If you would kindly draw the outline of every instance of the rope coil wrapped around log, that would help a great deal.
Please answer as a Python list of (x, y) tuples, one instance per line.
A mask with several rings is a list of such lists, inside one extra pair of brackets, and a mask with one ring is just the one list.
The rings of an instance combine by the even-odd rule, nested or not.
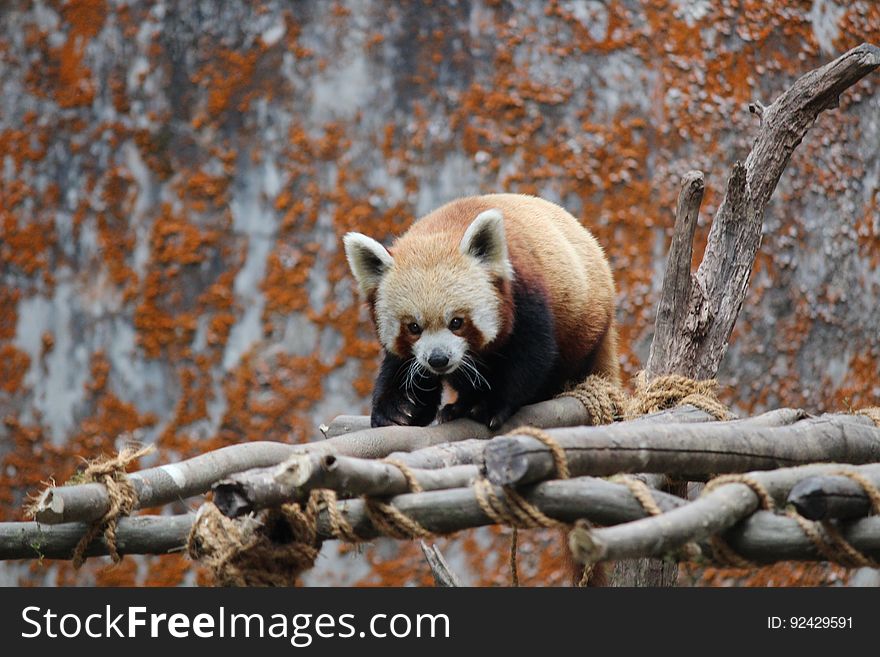
[(234, 520), (223, 515), (213, 503), (203, 503), (192, 527), (187, 543), (187, 552), (192, 559), (199, 561), (209, 569), (217, 586), (290, 586), (295, 582), (300, 573), (312, 567), (322, 545), (317, 536), (315, 519), (317, 515), (320, 495), (314, 493), (304, 509), (295, 503), (283, 505), (280, 509), (267, 512), (258, 519), (250, 517)]
[(651, 413), (687, 404), (697, 407), (719, 420), (730, 420), (733, 416), (726, 406), (719, 401), (716, 395), (718, 384), (714, 379), (704, 380), (695, 380), (676, 374), (669, 374), (656, 377), (648, 382), (646, 372), (640, 372), (636, 378), (636, 394), (628, 401), (625, 418), (630, 419)]
[[(85, 553), (91, 543), (102, 533), (109, 555), (114, 563), (119, 563), (123, 557), (118, 553), (116, 533), (118, 522), (121, 517), (129, 516), (138, 505), (138, 496), (132, 483), (128, 480), (126, 472), (128, 466), (155, 450), (153, 445), (142, 446), (136, 443), (131, 443), (124, 446), (115, 457), (98, 458), (90, 461), (85, 469), (77, 478), (79, 483), (101, 483), (106, 488), (109, 501), (109, 508), (101, 517), (91, 524), (76, 545), (71, 560), (74, 568), (79, 569), (86, 560)], [(33, 506), (25, 510), (26, 514), (33, 517), (37, 508)]]
[(582, 382), (573, 388), (559, 394), (558, 397), (571, 397), (578, 400), (584, 407), (590, 418), (592, 425), (610, 424), (624, 417), (627, 406), (626, 394), (617, 384), (603, 377), (596, 375), (590, 375)]
[[(319, 513), (326, 510), (332, 534), (335, 538), (351, 543), (363, 542), (338, 507), (337, 492), (327, 489), (312, 490), (306, 505), (291, 503), (264, 512), (258, 517), (228, 518), (212, 503), (202, 504), (187, 541), (187, 552), (191, 558), (204, 564), (211, 571), (215, 584), (222, 586), (289, 586), (295, 583), (301, 573), (313, 566), (323, 542), (318, 538), (317, 522)], [(428, 538), (432, 533), (388, 503), (364, 496), (366, 512), (372, 524), (381, 534), (399, 539)], [(401, 470), (413, 493), (422, 490), (413, 473), (404, 463), (391, 459), (385, 461)]]

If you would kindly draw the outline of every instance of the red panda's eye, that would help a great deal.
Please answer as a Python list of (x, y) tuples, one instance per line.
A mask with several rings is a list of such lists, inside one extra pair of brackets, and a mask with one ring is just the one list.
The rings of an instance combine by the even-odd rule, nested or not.
[(423, 331), (419, 324), (415, 322), (410, 322), (407, 327), (410, 333), (414, 335), (418, 335)]
[(450, 331), (454, 331), (458, 330), (462, 327), (463, 323), (463, 319), (459, 317), (454, 317), (450, 322), (448, 327)]

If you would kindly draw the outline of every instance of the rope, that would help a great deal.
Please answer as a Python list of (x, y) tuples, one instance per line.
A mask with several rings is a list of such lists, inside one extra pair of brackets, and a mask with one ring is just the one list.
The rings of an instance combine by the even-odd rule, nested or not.
[(372, 498), (364, 498), (366, 512), (372, 523), (381, 533), (394, 538), (404, 540), (410, 540), (418, 538), (428, 538), (432, 536), (431, 532), (421, 526), (418, 522), (407, 516), (394, 506)]
[(648, 382), (645, 372), (640, 372), (636, 378), (636, 393), (627, 406), (626, 418), (631, 418), (687, 404), (697, 407), (719, 420), (732, 419), (732, 414), (716, 397), (717, 384), (716, 380), (693, 380), (677, 374), (669, 374), (657, 377)]
[(494, 487), (486, 478), (479, 478), (473, 482), (473, 489), (478, 503), (485, 514), (497, 524), (505, 525), (520, 529), (565, 527), (565, 524), (546, 515), (539, 509), (529, 502), (511, 487), (500, 487), (503, 492), (502, 496), (497, 495)]
[(297, 503), (284, 504), (279, 510), (269, 510), (259, 519), (248, 517), (236, 520), (225, 517), (212, 502), (203, 504), (191, 529), (187, 542), (187, 552), (192, 559), (199, 560), (210, 570), (217, 586), (289, 586), (294, 584), (300, 573), (312, 567), (320, 550), (321, 542), (317, 534), (316, 520), (322, 495), (314, 491), (304, 509)]
[(317, 498), (318, 512), (323, 508), (327, 510), (331, 531), (334, 538), (346, 541), (352, 543), (360, 543), (362, 540), (355, 532), (352, 526), (340, 511), (337, 502), (337, 495), (335, 491), (330, 489), (319, 489), (311, 493)]
[[(364, 496), (365, 510), (373, 525), (382, 533), (397, 539), (408, 540), (419, 538), (428, 538), (433, 535), (417, 522), (404, 514), (397, 508), (385, 502)], [(411, 492), (416, 493), (423, 490), (417, 480), (414, 472), (403, 462), (397, 459), (385, 458), (384, 462), (397, 468), (403, 475)]]
[(582, 382), (572, 389), (560, 393), (557, 397), (571, 397), (577, 399), (584, 407), (588, 414), (592, 425), (609, 424), (624, 417), (624, 412), (627, 404), (625, 394), (617, 384), (597, 375), (590, 375)]
[(513, 526), (510, 545), (509, 558), (509, 564), (511, 576), (511, 587), (519, 587), (519, 582), (517, 560), (518, 532), (517, 528)]
[(633, 496), (639, 503), (648, 515), (653, 516), (661, 515), (662, 511), (653, 496), (651, 489), (646, 483), (639, 479), (634, 477), (623, 475), (611, 477), (611, 480), (617, 483), (621, 483), (629, 489)]
[(543, 443), (550, 451), (553, 458), (558, 479), (566, 479), (570, 478), (570, 471), (565, 450), (545, 431), (541, 429), (529, 426), (521, 426), (505, 435), (526, 435), (536, 439)]
[(809, 520), (800, 515), (795, 509), (790, 507), (786, 511), (786, 515), (796, 521), (805, 535), (813, 544), (819, 553), (829, 561), (841, 564), (846, 567), (865, 567), (878, 568), (880, 565), (860, 552), (845, 539), (834, 524), (829, 521), (815, 522)]
[(134, 445), (127, 445), (114, 457), (96, 459), (90, 463), (80, 477), (81, 483), (100, 483), (105, 486), (109, 500), (108, 509), (101, 518), (92, 523), (76, 545), (72, 557), (72, 562), (75, 569), (79, 569), (85, 561), (85, 552), (94, 539), (102, 532), (106, 546), (113, 562), (118, 564), (122, 558), (117, 549), (116, 529), (120, 517), (127, 516), (137, 507), (138, 501), (137, 493), (133, 485), (127, 478), (126, 469), (129, 465), (155, 449), (152, 445), (141, 447)]
[[(708, 482), (701, 493), (703, 495), (722, 486), (737, 483), (746, 485), (753, 491), (758, 498), (761, 506), (764, 510), (772, 511), (775, 507), (773, 499), (767, 490), (758, 480), (746, 474), (728, 474), (713, 478)], [(716, 534), (709, 539), (715, 561), (722, 565), (740, 568), (751, 568), (757, 565), (738, 554), (721, 536)]]
[(705, 486), (700, 495), (704, 495), (713, 490), (722, 486), (737, 483), (746, 485), (753, 491), (760, 501), (761, 508), (768, 511), (774, 510), (775, 504), (772, 497), (764, 486), (752, 476), (745, 474), (726, 474), (711, 479)]
[[(519, 581), (517, 563), (518, 535), (518, 528), (539, 528), (566, 527), (566, 524), (549, 517), (523, 497), (513, 487), (502, 487), (503, 496), (498, 496), (492, 484), (486, 478), (479, 478), (473, 482), (474, 493), (479, 505), (486, 515), (493, 520), (495, 524), (506, 525), (512, 527), (509, 556), (509, 561), (511, 576), (511, 586), (518, 587)], [(567, 476), (567, 466), (563, 469)]]
[(409, 490), (414, 493), (422, 492), (423, 490), (422, 486), (418, 483), (414, 472), (404, 462), (397, 459), (390, 458), (386, 458), (381, 461), (398, 468), (403, 475), (407, 483)]
[(845, 469), (841, 469), (828, 474), (843, 476), (847, 477), (856, 483), (861, 486), (866, 495), (869, 499), (873, 513), (880, 516), (880, 490), (866, 477), (857, 471)]

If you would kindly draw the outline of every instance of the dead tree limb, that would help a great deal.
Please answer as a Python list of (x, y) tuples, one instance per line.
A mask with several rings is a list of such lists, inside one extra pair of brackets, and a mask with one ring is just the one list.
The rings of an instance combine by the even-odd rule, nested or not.
[[(70, 559), (79, 540), (88, 529), (88, 525), (83, 523), (68, 523), (57, 525), (45, 525), (34, 522), (0, 522), (0, 560), (17, 559)], [(142, 516), (120, 519), (117, 528), (117, 549), (120, 554), (166, 554), (181, 550), (186, 543), (194, 518), (194, 513), (175, 516)], [(107, 548), (101, 535), (86, 550), (86, 556), (108, 555)]]
[[(139, 499), (139, 508), (147, 508), (162, 505), (203, 493), (216, 481), (238, 471), (271, 465), (283, 461), (298, 450), (297, 446), (263, 441), (225, 447), (178, 463), (164, 465), (132, 473), (128, 477), (134, 487)], [(109, 499), (104, 484), (92, 483), (76, 485), (49, 487), (41, 494), (36, 503), (35, 520), (47, 524), (78, 522), (91, 522), (101, 518), (109, 509)]]
[(655, 330), (645, 371), (650, 374), (661, 373), (665, 368), (665, 364), (674, 361), (671, 353), (675, 344), (675, 338), (686, 330), (685, 323), (691, 295), (691, 266), (694, 235), (705, 188), (703, 173), (695, 170), (686, 173), (682, 180), (677, 203), (673, 236), (668, 256), (655, 322)]
[[(805, 74), (763, 110), (761, 123), (753, 146), (744, 164), (736, 163), (723, 198), (713, 220), (702, 262), (687, 288), (683, 288), (685, 280), (683, 258), (677, 258), (674, 272), (666, 274), (675, 300), (688, 299), (687, 309), (683, 316), (679, 307), (664, 313), (663, 322), (658, 311), (658, 330), (665, 343), (653, 346), (647, 367), (648, 377), (666, 373), (677, 373), (696, 379), (713, 378), (717, 373), (744, 298), (755, 257), (761, 241), (761, 230), (765, 209), (792, 154), (822, 111), (837, 107), (840, 94), (880, 66), (880, 49), (870, 44), (862, 44), (827, 64)], [(699, 204), (694, 191), (691, 206)], [(667, 306), (667, 299), (661, 299), (661, 306)]]
[[(713, 219), (705, 252), (695, 275), (690, 274), (693, 236), (703, 192), (702, 174), (693, 171), (685, 175), (679, 197), (673, 239), (669, 254), (645, 376), (647, 381), (664, 374), (678, 374), (695, 379), (710, 379), (716, 376), (744, 299), (755, 258), (760, 245), (764, 211), (793, 152), (822, 111), (836, 106), (841, 93), (880, 66), (880, 49), (870, 44), (862, 44), (828, 64), (803, 75), (767, 108), (757, 101), (748, 110), (759, 115), (761, 120), (757, 136), (745, 163), (735, 162), (723, 199)], [(649, 585), (673, 585), (677, 573), (669, 566), (639, 564), (637, 576)], [(635, 578), (618, 572), (613, 580), (619, 585), (633, 585)]]
[[(826, 415), (779, 427), (749, 426), (746, 420), (683, 425), (650, 425), (646, 423), (622, 423), (599, 427), (581, 427), (549, 430), (548, 434), (565, 450), (571, 474), (601, 476), (624, 472), (653, 472), (684, 476), (769, 469), (818, 462), (868, 463), (880, 460), (880, 430), (868, 418), (846, 415)], [(512, 435), (493, 438), (485, 448), (485, 467), (489, 480), (500, 485), (515, 486), (554, 477), (555, 465), (548, 446), (529, 436)]]
[(436, 586), (441, 587), (461, 587), (462, 585), (458, 577), (451, 569), (437, 546), (432, 544), (430, 547), (422, 540), (420, 546), (432, 572)]
[(366, 430), (371, 428), (371, 423), (370, 416), (358, 415), (339, 415), (328, 423), (320, 425), (319, 429), (325, 438), (331, 438), (356, 431)]
[[(613, 526), (593, 529), (578, 528), (570, 540), (577, 560), (584, 562), (593, 562), (605, 559), (615, 560), (662, 556), (680, 548), (689, 542), (704, 540), (715, 534), (722, 533), (760, 508), (760, 501), (755, 491), (746, 483), (728, 483), (709, 491), (695, 501), (664, 514)], [(771, 471), (749, 473), (748, 477), (762, 486), (776, 501), (783, 497), (800, 481), (806, 478), (839, 470), (839, 465), (814, 464), (798, 468), (784, 468)], [(860, 467), (850, 466), (854, 471), (880, 482), (880, 465), (874, 464)]]
[[(277, 466), (238, 473), (213, 485), (214, 503), (225, 516), (236, 517), (260, 509), (276, 506), (288, 502), (307, 499), (311, 491), (317, 489), (332, 489), (342, 498), (364, 495), (378, 497), (387, 497), (409, 492), (410, 485), (400, 469), (392, 464), (380, 461), (333, 455), (297, 455)], [(412, 476), (423, 491), (466, 487), (480, 474), (477, 465), (458, 465), (435, 470), (411, 469)]]
[[(843, 519), (866, 516), (872, 509), (871, 501), (861, 485), (848, 477), (840, 475), (825, 475), (812, 477), (802, 480), (790, 490), (787, 500), (801, 515), (810, 520), (822, 520), (830, 518)], [(880, 487), (880, 478), (871, 482), (876, 487)]]

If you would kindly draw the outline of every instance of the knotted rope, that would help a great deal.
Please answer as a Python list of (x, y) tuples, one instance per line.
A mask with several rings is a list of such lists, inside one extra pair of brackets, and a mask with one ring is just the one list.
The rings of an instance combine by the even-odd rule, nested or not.
[(810, 521), (799, 514), (792, 506), (786, 510), (786, 515), (796, 521), (805, 535), (813, 544), (818, 552), (829, 561), (841, 564), (846, 567), (864, 567), (879, 568), (879, 564), (860, 552), (846, 540), (835, 525), (830, 521)]
[(225, 517), (214, 504), (209, 502), (202, 505), (190, 532), (187, 543), (187, 551), (190, 557), (203, 563), (211, 572), (216, 584), (222, 586), (291, 586), (300, 573), (312, 567), (320, 550), (321, 542), (317, 534), (316, 519), (323, 497), (318, 491), (314, 491), (304, 509), (295, 503), (282, 505), (280, 509), (267, 512), (257, 519), (251, 517), (235, 520)]
[(588, 414), (592, 425), (609, 424), (624, 417), (627, 404), (626, 395), (619, 385), (603, 377), (595, 375), (590, 375), (582, 382), (572, 389), (560, 393), (557, 397), (572, 397), (578, 400), (584, 407)]
[(695, 380), (676, 374), (670, 374), (659, 376), (648, 382), (645, 372), (640, 372), (636, 378), (636, 394), (628, 403), (625, 416), (628, 419), (682, 405), (689, 404), (699, 408), (719, 420), (732, 419), (732, 414), (716, 397), (717, 385), (716, 380)]
[[(786, 515), (796, 521), (804, 533), (814, 545), (819, 553), (830, 561), (835, 562), (847, 567), (864, 567), (879, 568), (880, 564), (863, 554), (845, 539), (836, 525), (831, 520), (815, 521), (810, 521), (799, 514), (794, 508), (790, 507), (786, 511)], [(872, 514), (880, 514), (880, 490), (867, 477), (856, 471), (843, 468), (828, 474), (848, 477), (861, 487), (870, 501)]]
[[(502, 496), (497, 495), (491, 483), (483, 477), (474, 481), (473, 488), (477, 501), (484, 513), (497, 524), (507, 525), (512, 528), (509, 557), (511, 576), (511, 585), (515, 587), (519, 585), (517, 561), (518, 528), (537, 528), (566, 527), (565, 523), (552, 519), (535, 506), (530, 503), (512, 487), (502, 487)], [(555, 466), (558, 479), (567, 479), (571, 475), (564, 449), (546, 432), (535, 427), (521, 426), (506, 435), (527, 435), (543, 443), (550, 450)]]
[(79, 569), (85, 561), (85, 552), (94, 539), (102, 532), (110, 556), (114, 563), (120, 563), (122, 556), (118, 553), (116, 531), (119, 518), (130, 514), (138, 506), (138, 498), (134, 485), (127, 479), (126, 470), (129, 465), (155, 449), (152, 445), (147, 446), (127, 445), (114, 457), (102, 458), (91, 461), (83, 472), (78, 478), (80, 483), (100, 483), (105, 486), (109, 501), (108, 509), (101, 518), (92, 523), (75, 547), (72, 557), (72, 562), (75, 569)]
[[(372, 523), (379, 531), (386, 535), (394, 538), (408, 540), (418, 538), (427, 538), (431, 536), (431, 532), (390, 504), (370, 497), (365, 497), (364, 500), (366, 512)], [(411, 469), (406, 464), (399, 460), (386, 458), (383, 461), (399, 469), (406, 480), (410, 491), (414, 493), (421, 492), (422, 488)]]
[[(711, 479), (700, 494), (704, 495), (721, 486), (737, 483), (746, 485), (754, 492), (764, 510), (771, 511), (776, 507), (772, 497), (764, 486), (754, 478), (746, 474), (726, 474)], [(738, 554), (720, 535), (716, 534), (709, 539), (715, 561), (723, 565), (741, 568), (755, 567), (755, 564)]]

